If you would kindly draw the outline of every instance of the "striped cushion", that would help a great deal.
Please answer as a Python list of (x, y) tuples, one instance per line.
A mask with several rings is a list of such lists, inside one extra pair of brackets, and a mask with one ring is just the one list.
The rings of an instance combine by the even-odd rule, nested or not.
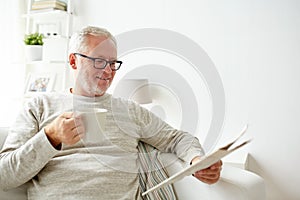
[[(164, 180), (169, 177), (167, 172), (162, 163), (159, 159), (158, 157), (159, 151), (150, 145), (147, 144), (140, 141), (138, 147), (139, 153), (140, 167), (139, 176), (140, 188), (141, 192), (144, 192), (152, 187), (156, 185)], [(177, 200), (176, 195), (172, 184), (167, 186), (159, 189), (149, 193), (145, 196), (142, 198), (145, 200)]]

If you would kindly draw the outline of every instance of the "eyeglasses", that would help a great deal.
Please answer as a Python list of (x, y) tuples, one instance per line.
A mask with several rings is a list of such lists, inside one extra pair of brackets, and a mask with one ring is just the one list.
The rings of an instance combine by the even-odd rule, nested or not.
[(94, 68), (99, 69), (105, 69), (105, 67), (106, 67), (108, 63), (109, 65), (111, 70), (113, 71), (117, 71), (121, 66), (123, 62), (121, 61), (113, 60), (115, 61), (108, 61), (104, 59), (100, 58), (95, 58), (87, 56), (83, 54), (78, 53), (74, 53), (74, 55), (78, 55), (85, 58), (92, 60), (94, 65), (93, 64)]

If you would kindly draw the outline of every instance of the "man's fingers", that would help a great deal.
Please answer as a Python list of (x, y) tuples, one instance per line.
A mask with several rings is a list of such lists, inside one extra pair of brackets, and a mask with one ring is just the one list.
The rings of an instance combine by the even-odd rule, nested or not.
[(65, 113), (61, 114), (61, 118), (62, 117), (66, 119), (69, 119), (74, 117), (74, 115), (75, 117), (74, 112), (63, 112)]
[(72, 130), (74, 131), (69, 132), (69, 134), (66, 134), (63, 141), (65, 144), (72, 145), (76, 143), (81, 140), (84, 136), (85, 135), (84, 132), (78, 131), (77, 130), (77, 129)]
[(73, 141), (77, 141), (75, 143), (77, 142), (84, 137), (84, 134), (82, 133), (81, 134), (77, 134), (75, 136), (74, 134)]
[(201, 170), (196, 172), (197, 173), (201, 175), (202, 174), (214, 174), (219, 172), (220, 170), (221, 172), (222, 167), (218, 167), (217, 169), (216, 167), (212, 169), (210, 168)]
[(67, 112), (62, 115), (64, 118), (64, 124), (66, 129), (65, 129), (64, 133), (65, 137), (64, 141), (68, 144), (71, 145), (76, 143), (84, 136), (85, 130), (81, 117), (77, 115), (77, 116), (72, 112)]
[(205, 174), (200, 175), (197, 173), (196, 172), (194, 176), (201, 181), (208, 184), (212, 184), (216, 183), (219, 179), (220, 177), (220, 173), (212, 174)]
[(205, 173), (197, 172), (196, 171), (195, 176), (199, 178), (214, 179), (219, 178), (220, 174), (219, 172), (215, 173), (217, 172), (213, 173)]
[(217, 182), (219, 180), (221, 171), (222, 169), (222, 164), (223, 164), (221, 160), (219, 161), (207, 168), (199, 171), (195, 172), (194, 176), (198, 179), (208, 184), (212, 184)]
[(81, 116), (76, 116), (73, 114), (71, 114), (67, 113), (69, 114), (63, 113), (65, 114), (67, 114), (62, 116), (66, 118), (63, 119), (63, 123), (67, 130), (68, 129), (72, 131), (74, 130), (72, 129), (77, 129), (77, 128), (85, 126), (83, 124), (83, 122)]
[(73, 128), (72, 131), (72, 132), (74, 136), (77, 135), (84, 135), (85, 134), (85, 130), (84, 126), (77, 126)]

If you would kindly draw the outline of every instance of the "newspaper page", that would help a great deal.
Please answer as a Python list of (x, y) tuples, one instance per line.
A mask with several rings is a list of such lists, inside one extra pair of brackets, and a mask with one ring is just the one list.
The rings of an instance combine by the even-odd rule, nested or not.
[(194, 164), (190, 166), (171, 176), (167, 179), (153, 187), (147, 190), (146, 192), (142, 193), (142, 197), (143, 196), (153, 191), (165, 186), (169, 184), (171, 184), (182, 179), (187, 176), (194, 174), (197, 171), (207, 168), (218, 161), (219, 160), (236, 150), (249, 143), (252, 140), (248, 140), (234, 147), (232, 147), (237, 141), (239, 139), (243, 136), (246, 131), (248, 127), (248, 125), (246, 125), (236, 139), (225, 146), (222, 147), (211, 153), (210, 154), (203, 157), (199, 161)]

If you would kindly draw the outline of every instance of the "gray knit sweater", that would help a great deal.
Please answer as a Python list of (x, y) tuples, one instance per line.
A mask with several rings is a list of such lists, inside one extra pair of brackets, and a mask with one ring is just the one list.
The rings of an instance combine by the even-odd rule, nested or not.
[[(138, 152), (137, 147), (139, 140), (147, 143), (164, 152), (172, 152), (185, 162), (190, 162), (193, 157), (204, 154), (196, 138), (185, 132), (174, 129), (147, 110), (132, 102), (121, 99), (117, 99), (108, 94), (93, 98), (73, 95), (68, 93), (56, 93), (54, 94), (39, 95), (27, 102), (11, 129), (0, 155), (0, 187), (6, 189), (15, 187), (28, 183), (28, 199), (61, 199), (101, 199), (105, 200), (120, 199), (140, 199), (138, 175)], [(54, 148), (49, 142), (44, 132), (44, 127), (63, 112), (80, 110), (87, 107), (108, 109), (105, 130), (102, 136), (102, 140), (94, 143), (81, 141), (73, 145), (63, 145), (60, 151)]]

